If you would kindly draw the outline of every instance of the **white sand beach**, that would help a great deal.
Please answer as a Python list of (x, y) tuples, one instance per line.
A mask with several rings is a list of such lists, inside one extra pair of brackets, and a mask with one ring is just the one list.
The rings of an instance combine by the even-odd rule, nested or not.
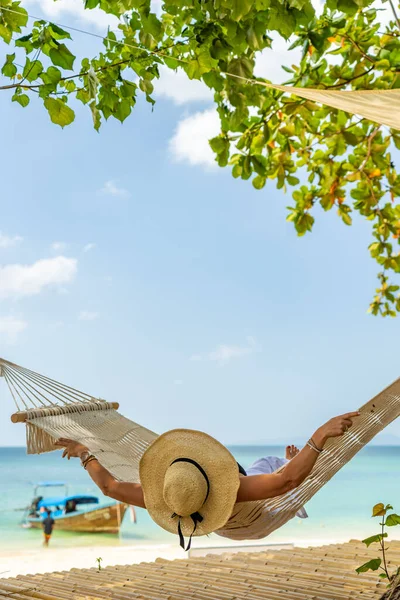
[(86, 568), (97, 567), (97, 558), (102, 557), (102, 566), (125, 564), (153, 561), (159, 557), (171, 559), (183, 557), (182, 552), (179, 546), (175, 547), (168, 545), (150, 545), (146, 546), (119, 546), (113, 547), (101, 546), (70, 548), (53, 547), (24, 550), (0, 551), (0, 577), (4, 578), (13, 577), (19, 574), (30, 574), (69, 570), (73, 568)]

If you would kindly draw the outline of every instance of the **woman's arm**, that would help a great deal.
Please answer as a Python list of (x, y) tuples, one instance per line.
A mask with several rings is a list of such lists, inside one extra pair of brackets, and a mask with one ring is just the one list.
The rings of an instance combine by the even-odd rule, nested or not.
[(115, 479), (97, 460), (93, 460), (88, 463), (86, 469), (95, 484), (99, 487), (103, 494), (116, 500), (132, 505), (143, 508), (146, 508), (143, 495), (142, 486), (138, 483), (120, 482)]
[[(137, 483), (120, 482), (115, 479), (108, 470), (99, 463), (98, 460), (90, 460), (86, 466), (87, 471), (94, 482), (101, 491), (105, 495), (119, 501), (146, 509), (141, 485)], [(57, 446), (64, 447), (63, 457), (76, 457), (80, 458), (82, 454), (89, 451), (84, 445), (69, 439), (60, 438), (56, 443)]]
[[(274, 497), (279, 496), (298, 487), (307, 477), (311, 472), (319, 456), (318, 452), (306, 445), (285, 467), (284, 469), (278, 472), (270, 474), (249, 476), (240, 478), (240, 485), (237, 498), (238, 502), (261, 500)], [(341, 436), (352, 424), (352, 419), (360, 414), (359, 412), (351, 412), (332, 419), (315, 432), (312, 438), (317, 447), (322, 450), (323, 446), (330, 437), (334, 437)]]

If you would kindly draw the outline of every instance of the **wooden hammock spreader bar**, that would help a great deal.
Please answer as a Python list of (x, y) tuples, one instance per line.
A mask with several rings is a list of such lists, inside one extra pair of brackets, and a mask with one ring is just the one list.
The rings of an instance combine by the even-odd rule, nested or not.
[(14, 423), (24, 423), (29, 420), (37, 418), (68, 414), (71, 413), (80, 413), (88, 411), (95, 411), (113, 409), (117, 410), (119, 407), (119, 403), (115, 402), (107, 402), (103, 400), (94, 400), (94, 399), (88, 402), (77, 403), (77, 402), (67, 406), (59, 406), (55, 405), (50, 407), (34, 409), (26, 411), (20, 411), (11, 415), (11, 421)]

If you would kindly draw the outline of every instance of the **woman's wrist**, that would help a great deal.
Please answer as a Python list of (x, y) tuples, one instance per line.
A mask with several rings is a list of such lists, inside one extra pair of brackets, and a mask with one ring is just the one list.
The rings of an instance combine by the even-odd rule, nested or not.
[(312, 438), (311, 438), (318, 449), (322, 450), (324, 445), (327, 440), (327, 438), (324, 433), (320, 428), (313, 434)]

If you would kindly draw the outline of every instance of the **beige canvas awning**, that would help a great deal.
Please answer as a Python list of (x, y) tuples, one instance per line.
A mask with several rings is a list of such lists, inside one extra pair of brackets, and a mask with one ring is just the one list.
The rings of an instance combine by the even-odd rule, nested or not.
[(400, 130), (400, 89), (380, 90), (342, 91), (316, 89), (312, 88), (303, 88), (271, 84), (264, 84), (268, 87), (288, 93), (345, 111), (352, 114), (359, 115), (374, 122), (384, 125), (394, 129)]

